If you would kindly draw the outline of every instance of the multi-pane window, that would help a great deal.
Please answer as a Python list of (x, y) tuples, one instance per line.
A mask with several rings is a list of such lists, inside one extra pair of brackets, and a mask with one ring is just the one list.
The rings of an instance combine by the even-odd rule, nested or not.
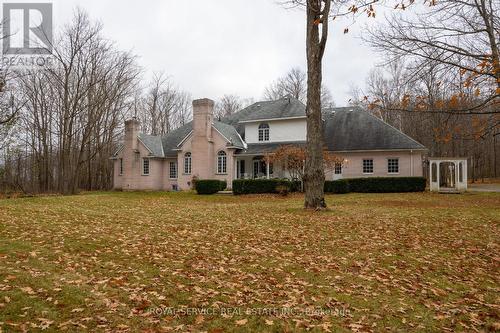
[(191, 154), (192, 153), (188, 152), (184, 155), (184, 173), (187, 174), (191, 174), (192, 167), (192, 163)]
[(177, 177), (177, 162), (169, 162), (169, 178), (172, 179), (176, 179)]
[(368, 174), (373, 173), (374, 167), (373, 159), (363, 159), (363, 173)]
[(342, 163), (336, 162), (334, 168), (334, 173), (338, 175), (341, 174), (342, 174)]
[(389, 158), (388, 161), (388, 173), (399, 173), (399, 159), (395, 158)]
[(265, 123), (261, 124), (260, 123), (258, 130), (258, 141), (269, 141), (270, 136), (269, 135), (269, 125)]
[(123, 158), (120, 158), (119, 161), (120, 165), (119, 163), (119, 174), (122, 175), (123, 175)]
[(143, 175), (149, 175), (150, 173), (150, 160), (147, 158), (143, 158)]
[(227, 157), (225, 152), (223, 151), (219, 151), (217, 155), (217, 173), (219, 174), (223, 174), (227, 173)]

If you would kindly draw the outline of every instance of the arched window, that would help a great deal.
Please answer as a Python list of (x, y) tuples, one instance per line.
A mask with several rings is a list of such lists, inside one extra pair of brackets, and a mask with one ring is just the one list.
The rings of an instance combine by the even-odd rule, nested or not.
[(269, 133), (269, 126), (267, 123), (263, 123), (259, 125), (258, 132), (258, 141), (269, 141), (270, 136)]
[(219, 151), (217, 155), (217, 173), (219, 174), (223, 174), (227, 173), (227, 156), (225, 152), (223, 151)]
[(184, 173), (187, 174), (191, 174), (192, 168), (192, 163), (191, 154), (190, 152), (186, 152), (184, 156)]

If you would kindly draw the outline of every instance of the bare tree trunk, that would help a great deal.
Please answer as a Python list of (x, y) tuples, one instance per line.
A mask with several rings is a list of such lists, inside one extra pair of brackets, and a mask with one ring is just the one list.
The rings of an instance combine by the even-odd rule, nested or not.
[[(322, 60), (326, 43), (328, 31), (328, 18), (331, 4), (330, 0), (308, 0), (306, 8), (307, 16), (307, 33), (306, 40), (307, 56), (308, 80), (306, 113), (307, 117), (307, 130), (306, 159), (304, 179), (305, 199), (304, 205), (306, 209), (322, 209), (326, 208), (326, 203), (324, 199), (324, 183), (325, 179), (323, 155), (323, 129), (321, 107)], [(321, 39), (319, 25), (322, 24)]]

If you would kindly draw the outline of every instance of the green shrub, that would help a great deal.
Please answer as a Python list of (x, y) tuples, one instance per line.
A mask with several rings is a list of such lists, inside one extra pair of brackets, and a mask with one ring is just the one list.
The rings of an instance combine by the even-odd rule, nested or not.
[(213, 194), (226, 189), (227, 185), (226, 181), (217, 180), (211, 179), (203, 180), (201, 179), (197, 179), (195, 183), (195, 189), (198, 194)]
[[(426, 181), (424, 177), (371, 177), (367, 178), (359, 178), (343, 179), (332, 181), (325, 181), (324, 189), (325, 193), (347, 193), (351, 192), (368, 193), (388, 193), (411, 192), (420, 192), (425, 191)], [(284, 179), (239, 179), (233, 181), (233, 193), (237, 195), (242, 194), (275, 193), (293, 192), (300, 191), (301, 187), (300, 181), (292, 181)], [(287, 191), (282, 187), (287, 186)]]
[(367, 193), (390, 193), (413, 192), (421, 192), (425, 191), (426, 181), (424, 177), (370, 177), (366, 178), (355, 178), (332, 181), (325, 181), (325, 193), (346, 193), (350, 192)]
[(248, 194), (271, 193), (283, 193), (283, 186), (287, 187), (287, 192), (293, 192), (295, 188), (300, 187), (296, 183), (286, 179), (238, 179), (233, 181), (233, 192), (235, 195)]
[(362, 178), (348, 179), (350, 192), (367, 193), (388, 193), (411, 192), (421, 192), (425, 191), (426, 181), (424, 177), (371, 177), (367, 178)]
[(290, 192), (301, 192), (302, 190), (302, 184), (300, 180), (297, 180), (295, 179), (290, 181), (291, 185), (290, 188)]
[(349, 193), (350, 191), (349, 187), (349, 183), (347, 179), (339, 179), (341, 180), (329, 181), (325, 181), (324, 190), (325, 193), (334, 193), (338, 194)]

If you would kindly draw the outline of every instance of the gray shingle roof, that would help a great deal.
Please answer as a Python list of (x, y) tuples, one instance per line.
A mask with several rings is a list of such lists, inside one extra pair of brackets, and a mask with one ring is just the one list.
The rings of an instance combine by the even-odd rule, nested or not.
[(160, 136), (154, 136), (141, 133), (138, 136), (139, 138), (150, 152), (151, 152), (152, 157), (153, 156), (163, 157), (164, 155), (162, 143), (161, 138)]
[[(140, 133), (139, 138), (152, 153), (153, 156), (158, 157), (176, 157), (178, 145), (187, 137), (192, 130), (192, 122), (190, 122), (185, 125), (163, 136), (153, 136)], [(234, 127), (228, 124), (217, 121), (215, 121), (213, 125), (222, 135), (230, 141), (230, 145), (239, 148), (244, 148), (245, 144)]]
[[(394, 150), (426, 150), (424, 146), (393, 127), (358, 107), (343, 107), (341, 108), (329, 108), (324, 114), (324, 121), (325, 147), (331, 151)], [(297, 117), (305, 116), (305, 105), (294, 98), (283, 98), (277, 101), (267, 102), (258, 102), (232, 115), (214, 122), (213, 126), (236, 147), (241, 148), (240, 154), (265, 154), (273, 151), (282, 145), (293, 144), (305, 145), (305, 142), (289, 142), (248, 144), (248, 148), (244, 149), (244, 125), (240, 122), (263, 119), (271, 119)], [(139, 139), (158, 157), (177, 157), (176, 149), (183, 139), (187, 137), (192, 130), (192, 121), (162, 137), (140, 134)]]
[[(400, 131), (358, 107), (341, 107), (339, 108), (329, 108), (324, 115), (324, 134), (325, 148), (330, 151), (334, 151), (338, 152), (349, 151), (380, 150), (426, 150), (424, 146), (411, 138)], [(293, 144), (292, 142), (281, 142), (279, 143), (266, 143), (248, 144), (248, 149), (238, 152), (241, 154), (264, 154), (272, 152), (282, 145)], [(298, 145), (304, 145), (304, 142), (297, 142)]]
[(343, 108), (334, 108), (332, 113), (324, 115), (325, 120), (324, 131), (325, 144), (328, 150), (333, 151), (380, 150), (426, 150), (424, 146), (385, 122), (358, 107), (347, 107)]
[(238, 122), (243, 122), (261, 120), (297, 117), (305, 117), (305, 105), (298, 100), (292, 97), (285, 97), (275, 101), (257, 102), (240, 111), (234, 115), (238, 118)]
[(177, 151), (174, 150), (178, 148), (179, 143), (192, 131), (192, 122), (190, 122), (182, 126), (162, 137), (162, 141), (163, 147), (165, 153), (165, 157), (177, 157)]
[(239, 122), (264, 119), (274, 119), (296, 117), (300, 117), (305, 116), (305, 105), (293, 97), (287, 97), (276, 101), (261, 101), (253, 104), (229, 116), (220, 119), (221, 122), (231, 125), (235, 128), (242, 138), (245, 139), (245, 124)]
[(229, 140), (232, 146), (240, 148), (244, 148), (245, 144), (235, 128), (232, 126), (223, 122), (215, 121), (213, 125), (225, 138)]

